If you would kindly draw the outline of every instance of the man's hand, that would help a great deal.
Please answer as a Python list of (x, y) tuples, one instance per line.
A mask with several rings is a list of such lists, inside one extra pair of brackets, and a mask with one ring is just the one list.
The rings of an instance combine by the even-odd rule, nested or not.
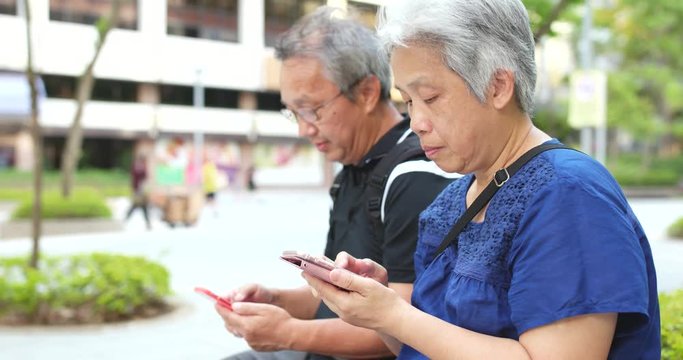
[(272, 291), (258, 284), (247, 284), (231, 291), (225, 296), (235, 302), (250, 302), (272, 304), (274, 299), (274, 296)]
[(233, 312), (219, 306), (215, 306), (216, 310), (223, 319), (227, 330), (235, 336), (244, 338), (251, 348), (257, 351), (274, 351), (286, 349), (290, 349), (292, 341), (293, 333), (290, 326), (297, 320), (293, 318), (283, 309), (273, 305), (261, 303), (241, 302), (237, 302), (233, 304)]

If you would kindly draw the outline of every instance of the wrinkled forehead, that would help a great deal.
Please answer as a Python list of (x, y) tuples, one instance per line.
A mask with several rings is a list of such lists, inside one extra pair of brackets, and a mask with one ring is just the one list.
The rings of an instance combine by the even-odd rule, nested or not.
[(281, 99), (284, 104), (292, 106), (305, 105), (309, 102), (319, 99), (321, 94), (326, 94), (331, 91), (338, 89), (337, 85), (326, 76), (325, 69), (320, 60), (310, 57), (293, 57), (282, 62), (280, 74), (280, 85)]

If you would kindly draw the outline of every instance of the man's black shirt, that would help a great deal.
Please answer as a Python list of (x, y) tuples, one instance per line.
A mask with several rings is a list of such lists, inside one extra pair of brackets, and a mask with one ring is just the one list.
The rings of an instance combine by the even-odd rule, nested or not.
[[(340, 251), (345, 251), (357, 258), (369, 258), (385, 267), (388, 272), (389, 282), (400, 283), (412, 283), (415, 279), (413, 260), (417, 239), (418, 218), (420, 214), (452, 179), (447, 177), (430, 161), (422, 154), (397, 165), (393, 170), (385, 188), (383, 204), (383, 216), (384, 230), (382, 238), (377, 238), (374, 233), (371, 219), (366, 209), (367, 205), (366, 190), (368, 177), (381, 158), (395, 146), (409, 132), (409, 120), (405, 119), (384, 135), (358, 164), (344, 166), (340, 173), (341, 181), (330, 215), (330, 223), (325, 253), (327, 257), (334, 259)], [(315, 318), (331, 318), (336, 316), (322, 301)]]

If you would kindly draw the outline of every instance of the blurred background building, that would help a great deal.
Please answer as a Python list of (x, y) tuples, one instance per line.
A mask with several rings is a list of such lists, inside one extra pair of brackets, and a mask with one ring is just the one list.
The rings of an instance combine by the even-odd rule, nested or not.
[[(240, 182), (249, 166), (256, 164), (261, 185), (322, 184), (330, 180), (331, 167), (312, 147), (297, 137), (297, 127), (280, 115), (279, 68), (272, 47), (278, 35), (289, 27), (301, 16), (326, 3), (341, 7), (353, 6), (358, 9), (362, 19), (373, 27), (378, 1), (298, 0), (127, 0), (122, 7), (119, 22), (109, 35), (94, 71), (96, 81), (91, 100), (86, 105), (82, 121), (85, 132), (81, 167), (110, 169), (127, 168), (134, 152), (143, 149), (161, 156), (170, 145), (186, 145), (190, 154), (197, 149), (208, 155), (229, 174), (231, 180)], [(35, 68), (41, 78), (40, 121), (44, 130), (46, 168), (59, 168), (65, 136), (74, 117), (76, 82), (94, 53), (97, 36), (94, 24), (109, 11), (111, 0), (0, 0), (0, 33), (2, 37), (0, 55), (0, 166), (30, 171), (32, 164), (32, 147), (28, 130), (30, 108), (27, 83), (23, 73), (26, 67), (26, 32), (22, 1), (29, 1), (32, 7)], [(282, 177), (283, 168), (290, 168)]]

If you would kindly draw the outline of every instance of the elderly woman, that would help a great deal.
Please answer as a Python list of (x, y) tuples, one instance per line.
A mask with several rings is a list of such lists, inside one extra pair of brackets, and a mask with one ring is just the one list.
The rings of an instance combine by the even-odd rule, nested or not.
[[(604, 167), (586, 155), (566, 148), (534, 126), (531, 118), (535, 80), (534, 45), (527, 12), (519, 0), (393, 0), (383, 9), (379, 32), (391, 56), (396, 85), (409, 109), (412, 129), (418, 134), (425, 153), (445, 171), (469, 174), (447, 187), (421, 215), (419, 238), (415, 256), (416, 278), (411, 305), (386, 286), (386, 271), (378, 264), (341, 253), (329, 278), (335, 287), (309, 275), (304, 276), (317, 294), (346, 322), (376, 330), (401, 359), (427, 358), (442, 359), (653, 359), (660, 357), (659, 312), (655, 272), (648, 240), (617, 183)], [(527, 153), (543, 144), (551, 149), (534, 155)], [(473, 216), (460, 221), (464, 227), (451, 231), (468, 210)]]

